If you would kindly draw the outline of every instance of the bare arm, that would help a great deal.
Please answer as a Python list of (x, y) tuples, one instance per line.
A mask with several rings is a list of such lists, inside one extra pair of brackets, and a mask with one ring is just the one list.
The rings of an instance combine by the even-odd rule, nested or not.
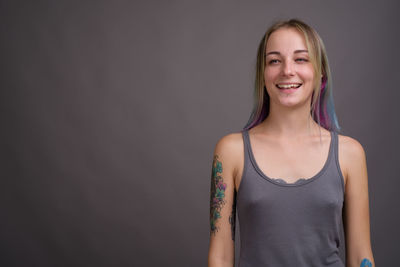
[(375, 264), (371, 247), (370, 232), (369, 200), (368, 193), (368, 178), (365, 152), (361, 144), (353, 138), (345, 137), (343, 146), (345, 158), (348, 166), (346, 169), (347, 178), (345, 194), (344, 226), (346, 241), (346, 267), (375, 267)]
[(232, 139), (229, 135), (220, 139), (215, 147), (212, 166), (210, 196), (210, 238), (208, 260), (208, 267), (234, 266), (235, 225), (236, 195), (234, 184), (234, 157)]

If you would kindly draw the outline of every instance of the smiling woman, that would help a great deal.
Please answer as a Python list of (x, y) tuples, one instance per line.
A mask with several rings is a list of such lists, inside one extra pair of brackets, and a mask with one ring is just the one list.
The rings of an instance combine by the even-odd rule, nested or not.
[(234, 266), (235, 224), (236, 206), (240, 223), (240, 250), (239, 267), (260, 266), (318, 266), (345, 267), (339, 253), (342, 243), (340, 232), (343, 222), (345, 231), (346, 257), (346, 266), (355, 267), (374, 266), (370, 237), (368, 183), (365, 153), (361, 144), (351, 137), (338, 134), (340, 128), (335, 114), (328, 60), (323, 43), (316, 31), (300, 20), (294, 19), (273, 24), (264, 35), (258, 48), (254, 109), (246, 126), (239, 132), (222, 137), (215, 146), (212, 170), (210, 198), (210, 240), (208, 260), (209, 266)]

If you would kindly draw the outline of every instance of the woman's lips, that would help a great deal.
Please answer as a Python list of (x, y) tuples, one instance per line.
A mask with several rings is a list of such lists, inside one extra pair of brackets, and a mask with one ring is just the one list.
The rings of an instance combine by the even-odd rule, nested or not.
[(277, 83), (276, 86), (280, 89), (285, 89), (298, 88), (303, 84), (299, 83)]
[(285, 93), (290, 93), (294, 92), (299, 89), (302, 85), (301, 83), (292, 83), (288, 84), (276, 84), (276, 87), (281, 91)]

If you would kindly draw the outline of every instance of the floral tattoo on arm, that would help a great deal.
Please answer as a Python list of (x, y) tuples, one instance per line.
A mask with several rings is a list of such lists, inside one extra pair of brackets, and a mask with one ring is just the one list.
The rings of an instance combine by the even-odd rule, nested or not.
[(213, 160), (212, 169), (211, 179), (210, 202), (210, 226), (211, 234), (215, 235), (219, 227), (216, 226), (216, 222), (221, 216), (220, 212), (222, 208), (225, 203), (224, 196), (225, 198), (226, 183), (224, 183), (221, 175), (223, 170), (222, 164), (218, 159), (218, 155), (215, 155)]

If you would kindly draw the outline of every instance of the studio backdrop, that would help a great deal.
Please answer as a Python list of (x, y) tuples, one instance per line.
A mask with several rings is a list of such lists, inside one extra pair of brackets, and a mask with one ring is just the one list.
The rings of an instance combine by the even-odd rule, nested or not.
[[(325, 43), (332, 72), (335, 107), (343, 133), (358, 140), (366, 150), (369, 184), (372, 247), (377, 266), (394, 266), (397, 262), (400, 216), (398, 211), (400, 178), (398, 105), (400, 77), (398, 1), (118, 1), (60, 1), (0, 1), (0, 145), (1, 151), (0, 210), (0, 266), (207, 266), (209, 238), (209, 207), (212, 157), (216, 142), (225, 135), (242, 130), (249, 118), (252, 107), (257, 46), (267, 27), (278, 19), (300, 18), (317, 30)], [(240, 238), (236, 238), (236, 256), (240, 254)]]

